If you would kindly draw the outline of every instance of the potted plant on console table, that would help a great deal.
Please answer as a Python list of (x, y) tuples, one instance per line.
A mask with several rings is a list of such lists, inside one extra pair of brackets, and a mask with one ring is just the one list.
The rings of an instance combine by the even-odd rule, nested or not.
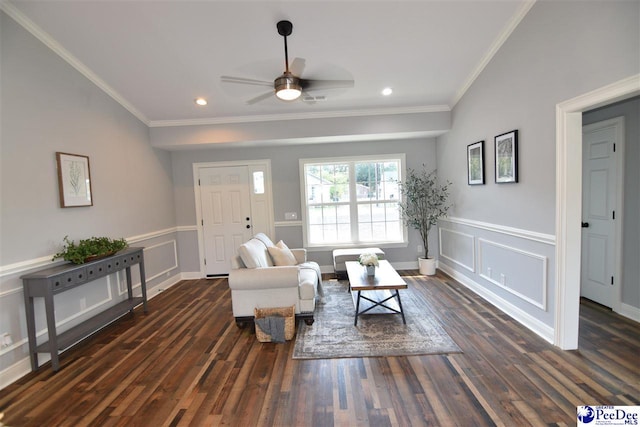
[(437, 178), (436, 171), (427, 172), (423, 165), (421, 172), (409, 168), (407, 177), (401, 184), (402, 199), (398, 204), (405, 223), (419, 231), (423, 243), (424, 257), (418, 257), (420, 274), (435, 275), (435, 259), (429, 258), (428, 237), (431, 227), (437, 224), (438, 219), (446, 215), (450, 207), (447, 203), (451, 182), (440, 184)]
[(116, 254), (115, 253), (128, 247), (128, 244), (124, 238), (117, 239), (113, 239), (106, 237), (93, 237), (81, 240), (77, 243), (68, 239), (68, 236), (64, 236), (64, 246), (62, 250), (54, 255), (52, 261), (62, 258), (75, 264), (80, 264)]

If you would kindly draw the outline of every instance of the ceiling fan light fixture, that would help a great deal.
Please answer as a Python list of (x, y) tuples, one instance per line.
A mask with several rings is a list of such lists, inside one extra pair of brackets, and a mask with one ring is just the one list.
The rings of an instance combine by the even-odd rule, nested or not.
[(285, 101), (291, 101), (301, 97), (302, 89), (298, 78), (294, 76), (289, 73), (285, 73), (285, 74), (275, 79), (274, 83), (275, 93), (278, 98)]

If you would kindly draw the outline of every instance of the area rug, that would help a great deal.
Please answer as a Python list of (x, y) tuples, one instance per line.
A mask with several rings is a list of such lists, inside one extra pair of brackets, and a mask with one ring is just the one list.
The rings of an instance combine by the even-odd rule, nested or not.
[(357, 326), (354, 326), (354, 305), (346, 281), (325, 281), (323, 285), (325, 294), (324, 301), (319, 302), (316, 307), (313, 326), (299, 321), (293, 357), (295, 359), (314, 359), (360, 357), (422, 355), (462, 352), (431, 313), (424, 299), (409, 289), (399, 291), (406, 319), (406, 326), (400, 314), (365, 314), (359, 317)]

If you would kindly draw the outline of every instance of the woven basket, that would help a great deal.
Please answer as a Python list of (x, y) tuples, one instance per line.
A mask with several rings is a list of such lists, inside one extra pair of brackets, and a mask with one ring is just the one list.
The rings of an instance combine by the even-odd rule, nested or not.
[[(254, 317), (257, 319), (264, 318), (270, 316), (279, 316), (285, 318), (285, 329), (284, 327), (285, 340), (292, 340), (295, 334), (295, 305), (289, 307), (269, 308), (254, 308)], [(255, 331), (258, 341), (263, 342), (272, 342), (271, 336), (262, 331), (256, 322), (255, 327)]]

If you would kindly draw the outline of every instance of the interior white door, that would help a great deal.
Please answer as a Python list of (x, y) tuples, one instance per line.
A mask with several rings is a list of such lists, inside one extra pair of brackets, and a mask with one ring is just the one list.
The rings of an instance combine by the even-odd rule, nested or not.
[(201, 211), (205, 257), (205, 272), (207, 276), (227, 275), (231, 268), (230, 260), (236, 253), (238, 247), (252, 236), (251, 223), (250, 193), (249, 172), (247, 166), (231, 166), (227, 167), (221, 167), (201, 168), (199, 173), (201, 202)]
[(616, 253), (617, 241), (615, 220), (618, 191), (617, 185), (616, 136), (615, 126), (602, 122), (583, 127), (583, 180), (582, 215), (581, 296), (585, 297), (608, 307), (613, 307), (617, 284), (615, 279)]

